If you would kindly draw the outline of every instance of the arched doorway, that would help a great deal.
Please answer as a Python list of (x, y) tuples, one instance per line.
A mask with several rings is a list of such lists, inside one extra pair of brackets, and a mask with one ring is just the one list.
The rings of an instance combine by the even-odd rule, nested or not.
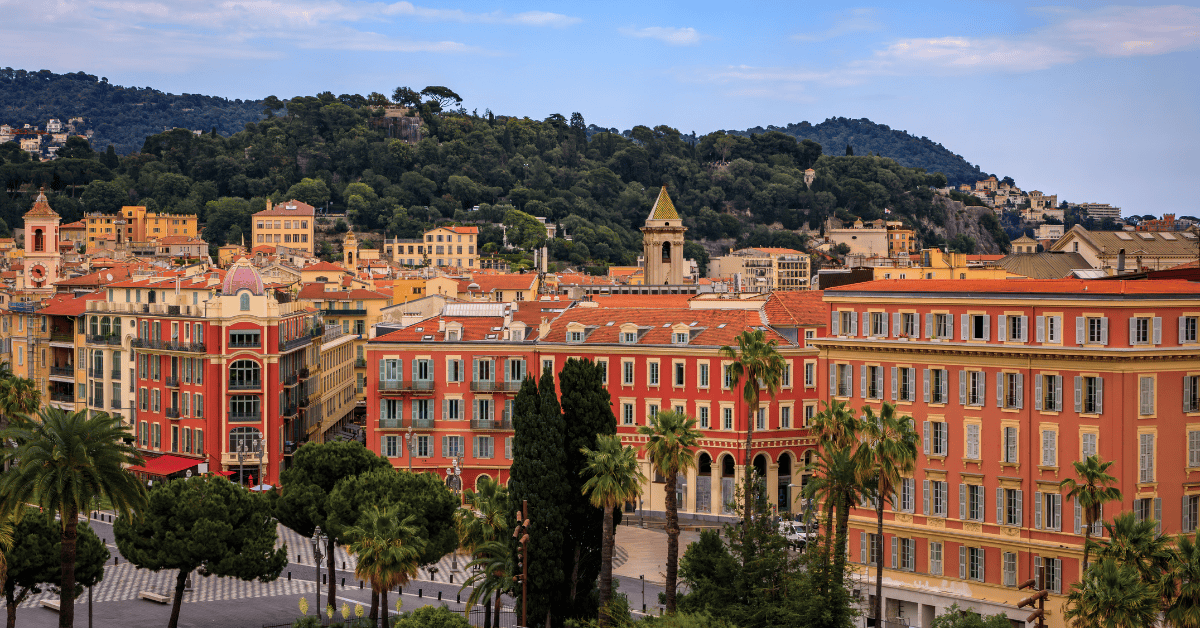
[(735, 482), (735, 462), (733, 456), (727, 453), (721, 455), (720, 459), (721, 463), (721, 510), (722, 514), (736, 514), (732, 506), (735, 500), (735, 494), (734, 490)]
[(778, 464), (777, 487), (778, 506), (780, 512), (791, 512), (791, 484), (793, 463), (791, 453), (784, 452), (779, 455)]
[(695, 512), (700, 513), (712, 513), (711, 505), (712, 467), (712, 459), (708, 453), (701, 453), (698, 458), (697, 469), (696, 503), (695, 508)]

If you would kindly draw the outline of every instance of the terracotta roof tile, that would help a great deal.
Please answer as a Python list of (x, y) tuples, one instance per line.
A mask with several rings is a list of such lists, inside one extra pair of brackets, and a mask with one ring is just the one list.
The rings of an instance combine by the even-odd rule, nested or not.
[(569, 309), (553, 320), (548, 334), (541, 342), (565, 343), (567, 327), (572, 323), (579, 323), (585, 326), (585, 344), (618, 344), (622, 324), (635, 323), (639, 330), (637, 345), (674, 345), (672, 336), (673, 326), (680, 324), (687, 325), (691, 333), (688, 345), (697, 346), (717, 346), (734, 345), (738, 335), (747, 330), (763, 329), (768, 340), (775, 340), (782, 345), (792, 345), (787, 339), (766, 326), (758, 310), (694, 310), (686, 308), (587, 308), (575, 307)]
[[(256, 217), (272, 217), (276, 216), (285, 217), (295, 216), (306, 217), (311, 217), (315, 215), (314, 207), (295, 199), (277, 204), (271, 209), (258, 212), (253, 215)], [(294, 209), (288, 209), (288, 207), (294, 207)]]
[(817, 290), (809, 291), (776, 291), (771, 293), (764, 308), (764, 312), (770, 324), (777, 326), (825, 326), (827, 322), (828, 310), (823, 300), (823, 291)]
[(1006, 279), (984, 280), (956, 279), (938, 280), (879, 280), (826, 289), (827, 296), (838, 296), (844, 293), (864, 292), (885, 293), (1020, 293), (1081, 295), (1085, 293), (1096, 294), (1136, 295), (1147, 294), (1181, 294), (1200, 295), (1200, 283), (1178, 280), (1138, 281), (1117, 280), (1113, 281), (1096, 281), (1077, 279)]

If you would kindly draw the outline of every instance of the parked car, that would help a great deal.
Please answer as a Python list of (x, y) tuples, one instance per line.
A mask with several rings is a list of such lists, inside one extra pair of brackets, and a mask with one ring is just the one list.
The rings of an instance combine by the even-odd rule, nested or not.
[(807, 524), (802, 521), (780, 521), (779, 526), (780, 533), (787, 540), (792, 547), (800, 550), (804, 550), (810, 542), (814, 541), (818, 535), (816, 524)]

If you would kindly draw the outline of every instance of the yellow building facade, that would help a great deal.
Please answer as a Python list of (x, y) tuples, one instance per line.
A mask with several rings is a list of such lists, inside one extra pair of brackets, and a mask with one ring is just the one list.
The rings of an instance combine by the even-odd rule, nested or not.
[(252, 219), (252, 246), (267, 244), (274, 245), (283, 245), (304, 250), (310, 254), (314, 254), (315, 218), (315, 211), (312, 206), (294, 199), (271, 206), (268, 200), (268, 208), (253, 215)]

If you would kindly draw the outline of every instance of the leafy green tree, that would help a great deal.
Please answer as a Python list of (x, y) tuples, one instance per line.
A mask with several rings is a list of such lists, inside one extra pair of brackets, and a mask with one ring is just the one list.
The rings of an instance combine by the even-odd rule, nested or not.
[[(10, 544), (4, 549), (3, 560), (7, 567), (7, 576), (0, 588), (4, 592), (7, 609), (7, 628), (16, 628), (17, 607), (31, 594), (41, 593), (44, 585), (58, 587), (61, 583), (61, 565), (57, 557), (61, 554), (61, 533), (56, 522), (45, 514), (30, 511), (24, 514), (12, 530)], [(97, 585), (104, 578), (104, 566), (111, 554), (101, 540), (88, 525), (84, 524), (79, 527), (75, 567), (76, 585), (75, 596), (79, 596), (85, 588)]]
[(483, 599), (485, 608), (484, 628), (490, 628), (492, 624), (492, 606), (488, 604), (489, 597), (494, 596), (496, 624), (498, 627), (501, 609), (501, 594), (513, 593), (515, 589), (515, 577), (518, 571), (515, 559), (516, 553), (511, 537), (487, 541), (477, 546), (473, 560), (467, 565), (466, 570), (470, 574), (461, 587), (460, 591), (472, 588), (465, 605), (468, 611)]
[[(402, 520), (397, 519), (398, 507), (390, 506), (383, 510), (378, 507), (373, 507), (362, 514), (357, 525), (347, 528), (344, 533), (350, 540), (349, 551), (358, 557), (355, 576), (371, 583), (373, 593), (378, 596), (383, 610), (383, 628), (388, 627), (388, 592), (392, 587), (406, 585), (412, 577), (416, 576), (425, 541), (419, 537), (417, 527), (413, 525), (414, 515), (409, 515)], [(376, 616), (372, 608), (372, 617)]]
[[(356, 520), (334, 519), (334, 508), (341, 505), (331, 497), (339, 482), (347, 478), (378, 469), (391, 470), (391, 465), (385, 459), (368, 450), (358, 441), (334, 441), (323, 443), (307, 443), (300, 447), (293, 457), (291, 465), (280, 474), (281, 489), (274, 504), (274, 513), (278, 521), (304, 538), (310, 538), (318, 525), (328, 537), (326, 553), (328, 573), (334, 573), (335, 561), (335, 549), (339, 541), (343, 542), (341, 521), (353, 526)], [(335, 578), (329, 578), (328, 600), (336, 599)]]
[(1087, 570), (1091, 548), (1091, 531), (1094, 524), (1101, 519), (1103, 503), (1115, 501), (1119, 502), (1122, 498), (1121, 491), (1112, 485), (1117, 483), (1117, 479), (1107, 472), (1113, 461), (1103, 462), (1094, 454), (1085, 460), (1072, 463), (1079, 479), (1067, 478), (1060, 483), (1061, 488), (1067, 491), (1065, 499), (1074, 499), (1080, 506), (1084, 531), (1084, 551), (1082, 569)]
[[(511, 512), (513, 511), (506, 487), (487, 477), (482, 477), (479, 482), (476, 490), (468, 489), (464, 490), (464, 501), (465, 507), (456, 511), (455, 516), (460, 545), (470, 553), (475, 563), (482, 568), (494, 560), (510, 560), (513, 549), (504, 540), (512, 526)], [(500, 592), (489, 571), (476, 573), (476, 586), (468, 600), (468, 609), (483, 598), (485, 609), (484, 628), (491, 628), (491, 608), (487, 597), (493, 593), (498, 596)], [(488, 551), (499, 551), (497, 555), (489, 555)]]
[(1085, 571), (1080, 582), (1073, 585), (1065, 603), (1063, 617), (1072, 628), (1111, 628), (1129, 626), (1151, 626), (1157, 623), (1159, 613), (1160, 590), (1156, 584), (1143, 579), (1135, 565), (1122, 562), (1108, 556), (1098, 556), (1098, 560)]
[(394, 628), (470, 628), (469, 622), (461, 615), (453, 612), (444, 606), (424, 606), (404, 615), (395, 622)]
[(459, 506), (458, 500), (436, 474), (397, 471), (384, 461), (386, 465), (345, 478), (331, 491), (329, 501), (331, 508), (327, 520), (331, 528), (340, 532), (344, 528), (361, 525), (373, 506), (393, 508), (396, 517), (415, 529), (417, 538), (422, 540), (419, 565), (433, 564), (459, 546), (454, 515)]
[(394, 92), (392, 98), (393, 101), (405, 107), (417, 107), (421, 102), (421, 94), (418, 92), (408, 87), (397, 87)]
[(462, 102), (462, 98), (452, 90), (443, 86), (426, 86), (419, 94), (426, 97), (432, 103), (437, 105), (435, 110), (439, 111), (444, 110), (453, 105), (457, 105)]
[(513, 507), (520, 509), (523, 502), (528, 502), (529, 518), (537, 533), (531, 535), (528, 549), (529, 563), (523, 566), (524, 574), (529, 580), (528, 620), (536, 625), (544, 625), (544, 620), (560, 603), (565, 591), (566, 573), (562, 558), (567, 520), (564, 505), (568, 502), (564, 448), (566, 426), (557, 404), (549, 401), (555, 394), (553, 374), (546, 368), (539, 385), (532, 376), (526, 378), (514, 402), (513, 423), (514, 430), (513, 457), (508, 485)]
[(105, 413), (88, 410), (69, 412), (53, 407), (44, 407), (39, 411), (37, 420), (23, 420), (0, 433), (0, 437), (12, 439), (18, 446), (5, 452), (17, 464), (0, 479), (0, 513), (13, 513), (29, 504), (38, 505), (49, 517), (60, 516), (61, 540), (60, 554), (62, 601), (59, 620), (60, 627), (69, 628), (73, 625), (79, 513), (87, 511), (105, 498), (121, 517), (130, 517), (144, 506), (146, 499), (143, 487), (125, 467), (143, 464), (143, 459), (132, 446), (123, 440), (129, 434), (120, 424), (120, 420)]
[[(1170, 539), (1158, 530), (1160, 523), (1152, 519), (1138, 520), (1133, 512), (1123, 512), (1104, 524), (1107, 539), (1094, 543), (1093, 550), (1098, 560), (1111, 559), (1120, 565), (1132, 567), (1142, 582), (1155, 589), (1168, 604), (1173, 591), (1169, 590), (1168, 584), (1175, 557), (1170, 547)], [(1107, 573), (1106, 578), (1113, 575)]]
[(545, 243), (547, 235), (546, 227), (532, 215), (512, 208), (505, 216), (503, 223), (507, 230), (507, 239), (510, 245), (526, 250), (532, 250), (541, 246)]
[[(883, 538), (883, 516), (885, 499), (890, 499), (896, 507), (896, 490), (905, 475), (911, 474), (916, 464), (918, 438), (912, 418), (907, 415), (897, 416), (895, 406), (885, 401), (878, 416), (869, 405), (862, 408), (863, 416), (861, 422), (865, 449), (862, 459), (866, 464), (865, 474), (875, 473), (875, 507), (878, 538)], [(876, 566), (875, 600), (872, 612), (875, 618), (882, 619), (882, 593), (883, 561), (879, 560)]]
[(931, 628), (1011, 628), (1011, 623), (1005, 614), (998, 614), (984, 617), (977, 613), (967, 609), (960, 609), (955, 602), (941, 614), (934, 618)]
[(92, 149), (86, 138), (72, 134), (67, 140), (63, 146), (56, 152), (56, 156), (61, 159), (93, 159), (97, 156)]
[(839, 448), (827, 447), (820, 450), (815, 463), (808, 469), (816, 474), (805, 487), (804, 497), (822, 502), (826, 515), (826, 537), (821, 561), (817, 567), (824, 571), (825, 593), (841, 587), (845, 570), (849, 512), (861, 497), (873, 494), (868, 474), (863, 474), (867, 466), (863, 461), (864, 449), (846, 445)]
[(767, 340), (763, 330), (743, 331), (738, 337), (738, 350), (726, 345), (719, 349), (720, 356), (734, 361), (729, 366), (731, 387), (742, 389), (742, 397), (748, 408), (746, 428), (744, 486), (746, 501), (744, 506), (743, 523), (749, 528), (752, 508), (750, 504), (754, 424), (759, 411), (762, 391), (773, 397), (778, 392), (785, 364), (777, 349), (776, 339)]
[(330, 190), (323, 179), (305, 178), (300, 181), (289, 188), (285, 195), (290, 199), (295, 199), (313, 206), (318, 207), (323, 206), (326, 202), (330, 200)]
[(1170, 625), (1179, 628), (1200, 628), (1200, 544), (1196, 535), (1181, 534), (1177, 538), (1169, 580), (1169, 589), (1175, 590), (1176, 594), (1165, 612), (1165, 618)]
[(275, 521), (270, 515), (270, 507), (265, 496), (249, 492), (224, 478), (212, 476), (198, 476), (161, 483), (150, 491), (148, 505), (139, 517), (121, 516), (113, 526), (116, 544), (122, 555), (140, 568), (156, 571), (177, 570), (169, 628), (177, 627), (186, 581), (194, 570), (205, 576), (212, 575), (234, 577), (243, 580), (275, 581), (288, 562), (286, 545), (275, 549), (277, 534)]
[(720, 531), (713, 529), (706, 529), (701, 531), (699, 539), (688, 546), (680, 562), (679, 577), (687, 586), (688, 592), (679, 596), (678, 604), (681, 612), (698, 611), (708, 607), (730, 608), (737, 602), (736, 591), (729, 584), (735, 581), (740, 570), (740, 566), (737, 560), (730, 552), (722, 539)]
[(646, 479), (640, 468), (635, 449), (629, 446), (623, 446), (618, 434), (598, 436), (596, 450), (583, 449), (589, 463), (586, 472), (587, 479), (582, 489), (595, 507), (603, 509), (603, 538), (600, 579), (599, 626), (603, 628), (609, 624), (609, 606), (612, 600), (612, 564), (615, 536), (612, 512), (615, 508), (638, 497)]
[(0, 424), (8, 425), (10, 418), (35, 413), (41, 404), (41, 394), (37, 383), (30, 379), (13, 376), (7, 361), (2, 366), (7, 369), (7, 376), (0, 372)]
[(94, 180), (87, 185), (81, 197), (81, 201), (88, 211), (107, 213), (115, 213), (123, 206), (129, 204), (129, 198), (128, 191), (115, 181)]
[(677, 484), (679, 475), (696, 466), (695, 450), (702, 435), (695, 427), (696, 421), (685, 414), (668, 411), (650, 417), (650, 425), (638, 427), (638, 433), (646, 438), (642, 448), (655, 471), (664, 477), (667, 543), (665, 595), (665, 611), (673, 614), (676, 610), (676, 586), (678, 563), (678, 539), (680, 531), (678, 523)]
[[(583, 474), (589, 463), (583, 449), (596, 449), (598, 436), (616, 434), (616, 419), (613, 414), (610, 396), (604, 382), (604, 370), (592, 360), (571, 358), (565, 362), (558, 376), (565, 441), (562, 448), (565, 458), (565, 476), (561, 479), (567, 488), (564, 512), (567, 519), (562, 556), (563, 564), (570, 576), (566, 595), (572, 606), (571, 615), (577, 617), (591, 616), (596, 604), (593, 594), (601, 567), (602, 523), (604, 513), (593, 506), (582, 490), (585, 479)], [(614, 524), (620, 520), (617, 513)]]

